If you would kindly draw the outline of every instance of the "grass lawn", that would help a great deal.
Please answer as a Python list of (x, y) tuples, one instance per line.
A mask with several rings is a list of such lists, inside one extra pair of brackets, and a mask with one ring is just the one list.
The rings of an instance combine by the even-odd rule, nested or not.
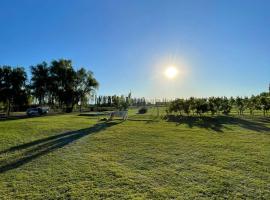
[(110, 122), (99, 121), (97, 117), (74, 114), (61, 115), (0, 121), (0, 199), (126, 199), (270, 199), (270, 118), (263, 118), (245, 119), (220, 116), (215, 118), (207, 117), (201, 119), (193, 117), (181, 120), (179, 124), (174, 118), (167, 121), (152, 120), (150, 115), (136, 115), (133, 111), (130, 119), (124, 122), (117, 120)]

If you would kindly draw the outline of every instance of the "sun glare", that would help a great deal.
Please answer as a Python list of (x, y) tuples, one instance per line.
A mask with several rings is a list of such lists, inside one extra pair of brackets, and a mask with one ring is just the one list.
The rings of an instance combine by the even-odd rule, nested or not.
[(177, 67), (172, 66), (168, 67), (165, 71), (165, 76), (170, 79), (171, 79), (175, 78), (178, 73), (177, 69), (175, 68)]

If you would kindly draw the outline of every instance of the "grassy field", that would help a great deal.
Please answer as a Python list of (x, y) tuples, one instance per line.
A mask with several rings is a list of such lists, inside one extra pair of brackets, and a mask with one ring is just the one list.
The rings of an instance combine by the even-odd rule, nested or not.
[(101, 117), (73, 114), (51, 116), (0, 121), (0, 199), (120, 199), (270, 199), (270, 118), (238, 118), (221, 116), (213, 118), (209, 117), (200, 118), (192, 117), (181, 119), (158, 120), (150, 116), (156, 111), (152, 110), (149, 115), (136, 115), (133, 110), (129, 120), (124, 122), (117, 120), (109, 122), (100, 121)]

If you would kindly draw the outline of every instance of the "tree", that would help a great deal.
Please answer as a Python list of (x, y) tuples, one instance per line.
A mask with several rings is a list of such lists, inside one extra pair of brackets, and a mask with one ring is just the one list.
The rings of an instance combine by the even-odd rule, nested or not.
[(227, 97), (223, 97), (222, 99), (220, 108), (223, 114), (228, 115), (231, 111), (232, 107), (230, 103), (230, 100), (227, 99)]
[(213, 116), (214, 115), (217, 113), (218, 109), (217, 104), (216, 106), (216, 102), (217, 102), (215, 97), (212, 97), (208, 98), (209, 107), (209, 110)]
[(40, 105), (45, 104), (45, 100), (46, 96), (48, 100), (49, 95), (50, 85), (50, 72), (46, 62), (42, 62), (44, 63), (38, 64), (35, 66), (31, 66), (31, 74), (32, 72), (31, 85), (32, 93), (35, 98), (37, 98)]
[(208, 102), (207, 104), (207, 99), (203, 98), (201, 99), (196, 99), (195, 103), (196, 107), (196, 113), (200, 115), (200, 116), (204, 113), (209, 111)]
[(52, 61), (50, 69), (51, 79), (51, 83), (52, 87), (51, 91), (56, 98), (61, 108), (64, 104), (66, 112), (71, 112), (76, 104), (80, 102), (81, 103), (86, 100), (90, 97), (90, 92), (97, 88), (99, 84), (98, 84), (97, 80), (93, 77), (93, 73), (82, 68), (77, 71), (75, 71), (72, 65), (72, 60), (59, 59), (61, 60), (56, 60)]
[(190, 111), (191, 104), (190, 100), (185, 100), (183, 103), (183, 110), (185, 114), (189, 115), (191, 110)]
[(168, 112), (171, 113), (176, 112), (174, 113), (179, 113), (180, 117), (182, 114), (183, 109), (184, 111), (184, 100), (182, 99), (177, 99), (173, 101), (169, 104)]
[(17, 103), (19, 102), (21, 104), (26, 103), (27, 99), (26, 81), (27, 79), (26, 72), (25, 74), (24, 68), (21, 67), (13, 68), (9, 66), (4, 66), (0, 68), (0, 101), (6, 104), (6, 115), (8, 116), (10, 115), (11, 107)]
[(241, 97), (237, 97), (235, 100), (235, 104), (238, 110), (238, 114), (241, 115), (243, 115), (244, 109), (245, 111), (245, 106), (244, 101)]
[(120, 100), (118, 96), (114, 95), (113, 97), (112, 95), (112, 103), (114, 107), (119, 108), (120, 104)]
[(258, 104), (258, 100), (256, 96), (252, 95), (248, 100), (247, 98), (247, 108), (249, 109), (250, 113), (250, 115), (253, 115), (254, 110), (256, 110), (256, 105)]
[(261, 93), (260, 96), (260, 103), (263, 111), (264, 117), (270, 109), (270, 94), (268, 93)]
[(194, 116), (194, 113), (196, 109), (196, 105), (195, 101), (196, 101), (194, 97), (190, 97), (188, 101), (189, 101), (190, 107), (190, 109)]
[(75, 83), (77, 99), (72, 103), (76, 103), (80, 102), (80, 112), (82, 104), (88, 101), (90, 97), (90, 93), (96, 89), (97, 89), (99, 85), (98, 81), (94, 78), (93, 74), (94, 73), (90, 71), (86, 71), (83, 67), (76, 72), (76, 79)]

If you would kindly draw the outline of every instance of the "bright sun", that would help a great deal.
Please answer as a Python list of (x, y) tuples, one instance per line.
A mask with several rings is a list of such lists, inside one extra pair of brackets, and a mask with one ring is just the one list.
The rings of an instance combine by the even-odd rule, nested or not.
[(177, 67), (172, 66), (168, 67), (165, 71), (165, 76), (170, 79), (171, 79), (175, 78), (178, 73), (177, 69), (175, 68)]

